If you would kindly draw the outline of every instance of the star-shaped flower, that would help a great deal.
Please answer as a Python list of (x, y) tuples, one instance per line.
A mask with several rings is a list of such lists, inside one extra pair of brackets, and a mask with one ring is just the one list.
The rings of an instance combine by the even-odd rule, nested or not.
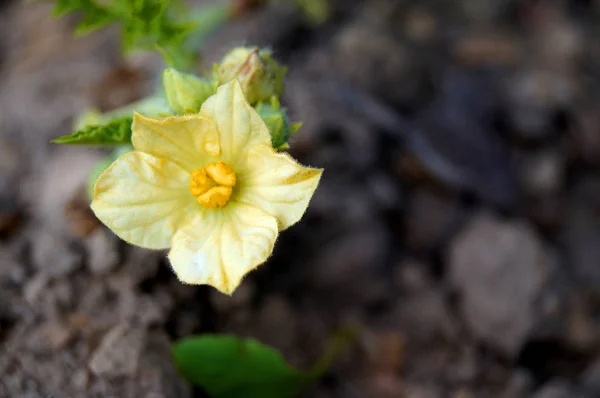
[(280, 153), (273, 149), (268, 129), (262, 119), (248, 103), (237, 81), (233, 81), (220, 87), (215, 95), (208, 98), (198, 114), (154, 119), (135, 114), (132, 127), (132, 142), (135, 150), (122, 155), (97, 180), (92, 208), (98, 218), (126, 242), (150, 249), (170, 249), (168, 257), (179, 279), (185, 283), (210, 285), (230, 295), (246, 274), (264, 262), (272, 252), (278, 233), (299, 221), (305, 211), (321, 177), (322, 170), (302, 166), (286, 153)]

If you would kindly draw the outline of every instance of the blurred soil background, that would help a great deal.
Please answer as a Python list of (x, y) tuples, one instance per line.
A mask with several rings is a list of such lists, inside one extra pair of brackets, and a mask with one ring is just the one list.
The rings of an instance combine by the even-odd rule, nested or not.
[(311, 367), (336, 327), (352, 322), (364, 325), (356, 342), (305, 397), (508, 398), (599, 398), (600, 386), (600, 1), (442, 0), (332, 0), (333, 18), (318, 28), (306, 24), (298, 11), (284, 5), (253, 12), (219, 30), (202, 51), (207, 68), (234, 45), (247, 44), (273, 47), (278, 60), (290, 66), (284, 102), (294, 119), (305, 123), (293, 139), (291, 153), (303, 163), (325, 168), (324, 178), (302, 222), (281, 235), (272, 258), (244, 281), (231, 299), (210, 288), (180, 285), (162, 253), (126, 246), (98, 223), (88, 209), (84, 189), (89, 170), (105, 152), (81, 147), (59, 147), (48, 140), (70, 132), (73, 119), (87, 108), (113, 109), (153, 92), (162, 66), (156, 55), (142, 54), (121, 60), (116, 29), (81, 38), (71, 36), (75, 19), (51, 20), (49, 4), (0, 3), (0, 397), (151, 397), (182, 398), (205, 396), (178, 379), (169, 361), (169, 341), (196, 333), (223, 332), (252, 337), (280, 349), (288, 360), (302, 368)]

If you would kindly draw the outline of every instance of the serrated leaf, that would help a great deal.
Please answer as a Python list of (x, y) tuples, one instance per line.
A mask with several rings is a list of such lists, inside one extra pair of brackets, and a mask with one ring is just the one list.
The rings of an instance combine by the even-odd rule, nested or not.
[(86, 0), (57, 0), (51, 14), (55, 17), (60, 17), (65, 15), (69, 13), (80, 9), (85, 8)]
[(172, 352), (174, 361), (179, 371), (187, 380), (201, 387), (213, 398), (291, 398), (308, 386), (314, 381), (314, 375), (296, 370), (274, 349), (261, 344), (253, 340), (243, 340), (231, 336), (205, 335), (181, 340), (173, 345)]
[(132, 117), (121, 117), (123, 118), (114, 119), (103, 125), (94, 125), (88, 126), (83, 129), (79, 130), (72, 134), (59, 137), (51, 142), (59, 144), (84, 145), (101, 145), (110, 146), (128, 144), (131, 142), (131, 131)]
[(111, 23), (115, 21), (115, 17), (110, 13), (100, 8), (96, 9), (90, 10), (84, 15), (77, 25), (75, 29), (75, 35), (82, 35), (90, 33), (94, 31), (102, 28)]
[[(56, 0), (52, 15), (59, 17), (75, 12), (80, 12), (82, 17), (76, 28), (76, 34), (80, 35), (92, 32), (113, 23), (120, 23), (122, 52), (127, 53), (135, 50), (158, 51), (164, 55), (170, 66), (182, 69), (190, 69), (196, 61), (195, 55), (198, 47), (187, 46), (188, 39), (194, 34), (205, 35), (206, 31), (198, 22), (189, 19), (190, 11), (181, 0)], [(225, 18), (213, 12), (214, 21), (223, 22)], [(223, 3), (223, 9), (231, 10), (229, 3)]]

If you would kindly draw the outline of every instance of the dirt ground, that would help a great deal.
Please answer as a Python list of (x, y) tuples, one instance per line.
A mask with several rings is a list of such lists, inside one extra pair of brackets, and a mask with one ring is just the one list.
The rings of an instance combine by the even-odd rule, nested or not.
[(69, 132), (73, 118), (89, 107), (111, 110), (152, 92), (162, 66), (156, 55), (142, 54), (121, 60), (116, 32), (108, 30), (83, 38), (72, 38), (73, 19), (51, 20), (47, 4), (0, 3), (0, 397), (149, 397), (184, 398), (205, 396), (178, 379), (169, 361), (169, 341), (196, 333), (223, 332), (252, 337), (281, 350), (294, 365), (308, 369), (336, 328), (351, 323), (363, 325), (357, 341), (305, 397), (494, 398), (600, 398), (600, 1), (459, 0), (450, 2), (434, 0), (335, 0), (333, 17), (325, 26), (309, 27), (295, 10), (283, 6), (255, 12), (221, 29), (202, 50), (207, 67), (233, 46), (246, 43), (272, 47), (279, 60), (290, 66), (284, 102), (293, 117), (305, 123), (292, 142), (292, 154), (302, 162), (327, 171), (303, 221), (281, 235), (271, 260), (247, 277), (231, 299), (211, 288), (179, 285), (163, 254), (128, 246), (98, 224), (88, 210), (83, 189), (90, 168), (104, 154), (100, 150), (52, 145), (48, 140)]

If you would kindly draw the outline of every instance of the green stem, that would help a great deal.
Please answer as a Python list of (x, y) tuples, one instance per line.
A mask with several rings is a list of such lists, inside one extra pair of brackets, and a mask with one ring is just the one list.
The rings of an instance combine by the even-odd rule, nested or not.
[(310, 379), (315, 380), (320, 377), (329, 369), (332, 364), (347, 347), (351, 343), (356, 339), (361, 328), (357, 325), (347, 326), (343, 327), (335, 333), (325, 347), (325, 352), (313, 367), (308, 373)]

